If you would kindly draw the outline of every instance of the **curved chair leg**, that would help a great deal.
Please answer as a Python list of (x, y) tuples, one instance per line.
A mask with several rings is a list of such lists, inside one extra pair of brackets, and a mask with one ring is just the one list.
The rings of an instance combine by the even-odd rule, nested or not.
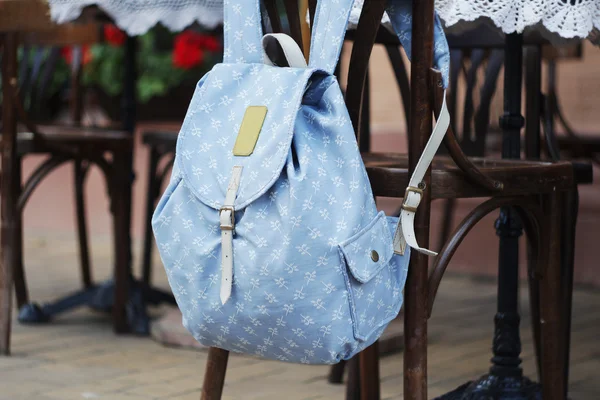
[(15, 218), (14, 241), (14, 262), (12, 266), (14, 275), (13, 276), (16, 294), (17, 306), (19, 308), (28, 303), (29, 298), (23, 262), (23, 225), (21, 215), (17, 215)]
[[(29, 302), (29, 298), (23, 262), (23, 227), (22, 212), (17, 212), (15, 216), (13, 260), (13, 276), (17, 303), (17, 307), (20, 308)], [(14, 169), (13, 191), (15, 198), (18, 198), (21, 192), (22, 172), (22, 162), (21, 158), (18, 158)]]
[(153, 242), (151, 221), (156, 199), (159, 193), (160, 182), (157, 176), (158, 164), (160, 159), (160, 155), (157, 149), (153, 146), (151, 146), (149, 163), (146, 199), (146, 208), (145, 221), (142, 264), (143, 278), (143, 283), (146, 285), (150, 285), (151, 281), (152, 255), (152, 250)]
[(90, 263), (89, 248), (84, 197), (84, 188), (88, 167), (79, 159), (74, 161), (74, 186), (76, 210), (76, 219), (79, 243), (79, 249), (80, 263), (82, 278), (83, 287), (87, 289), (92, 286), (92, 281)]
[(220, 400), (222, 395), (228, 360), (229, 355), (229, 351), (212, 347), (209, 349), (201, 395), (201, 400)]

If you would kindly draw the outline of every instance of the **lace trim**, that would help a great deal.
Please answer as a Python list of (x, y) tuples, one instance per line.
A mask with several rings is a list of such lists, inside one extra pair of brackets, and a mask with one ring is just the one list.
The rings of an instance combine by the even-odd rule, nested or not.
[[(597, 43), (598, 33), (600, 26), (600, 0), (577, 0), (573, 5), (570, 0), (436, 0), (436, 10), (447, 27), (452, 27), (453, 31), (468, 29), (474, 23), (489, 20), (506, 33), (522, 32), (527, 28), (541, 28), (554, 34), (553, 42), (559, 41), (558, 37), (567, 38), (589, 38)], [(113, 18), (118, 26), (132, 35), (142, 34), (159, 22), (171, 30), (178, 31), (196, 22), (212, 29), (223, 22), (223, 0), (49, 0), (52, 18), (59, 23), (76, 19), (86, 5), (96, 4), (104, 10)], [(362, 9), (363, 0), (356, 0), (351, 13), (349, 29), (355, 29)], [(382, 21), (386, 28), (392, 29), (387, 14)]]
[[(583, 38), (589, 38), (593, 43), (598, 44), (598, 29), (600, 29), (600, 0), (578, 0), (575, 4), (571, 4), (571, 0), (436, 0), (436, 10), (449, 31), (456, 32), (466, 31), (481, 23), (492, 23), (506, 33), (522, 32), (526, 29), (538, 29), (548, 39), (557, 44), (564, 43), (564, 39)], [(359, 19), (364, 0), (355, 0), (350, 19), (349, 29), (355, 29)], [(386, 28), (392, 30), (388, 15), (384, 14), (382, 22)]]
[(594, 28), (600, 28), (600, 0), (579, 0), (573, 4), (568, 0), (436, 0), (436, 8), (440, 16), (448, 27), (462, 21), (472, 21), (484, 17), (488, 18), (505, 33), (522, 32), (527, 28), (541, 24), (549, 31), (567, 39), (574, 38), (586, 38)]
[(84, 7), (96, 4), (114, 20), (115, 24), (132, 36), (144, 34), (159, 22), (172, 31), (179, 31), (196, 22), (209, 29), (217, 27), (223, 20), (222, 0), (168, 0), (69, 0), (48, 0), (50, 4), (51, 17), (55, 22), (60, 23), (71, 21), (79, 17)]

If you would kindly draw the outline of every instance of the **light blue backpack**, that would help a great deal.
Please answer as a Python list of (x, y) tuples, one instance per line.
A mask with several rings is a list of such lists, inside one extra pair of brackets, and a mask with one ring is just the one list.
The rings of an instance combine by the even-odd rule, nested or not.
[[(332, 364), (351, 357), (377, 340), (401, 307), (411, 248), (430, 254), (436, 254), (418, 247), (411, 224), (421, 196), (418, 186), (447, 128), (447, 112), (442, 112), (427, 150), (412, 178), (400, 222), (378, 211), (338, 81), (332, 74), (338, 60), (353, 0), (319, 1), (313, 30), (310, 62), (307, 67), (277, 67), (264, 62), (259, 0), (225, 0), (225, 41), (224, 62), (217, 65), (199, 81), (180, 133), (171, 180), (155, 211), (152, 222), (154, 233), (173, 293), (182, 312), (184, 326), (203, 345), (290, 362)], [(400, 39), (409, 55), (411, 26), (411, 0), (391, 0), (387, 10)], [(439, 22), (436, 18), (435, 66), (442, 70), (446, 86), (448, 69), (448, 47)]]

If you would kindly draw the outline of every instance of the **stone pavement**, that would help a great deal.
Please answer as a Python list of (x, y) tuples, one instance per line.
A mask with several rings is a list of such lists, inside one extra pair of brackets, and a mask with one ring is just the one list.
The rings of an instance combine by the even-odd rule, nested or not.
[[(47, 326), (27, 326), (13, 324), (12, 357), (0, 357), (0, 400), (52, 400), (99, 399), (123, 400), (146, 399), (198, 399), (207, 352), (200, 349), (166, 347), (149, 338), (113, 335), (109, 316), (82, 309), (62, 316)], [(474, 280), (449, 273), (442, 284), (430, 326), (429, 369), (429, 396), (434, 397), (486, 372), (489, 364), (496, 290), (493, 281)], [(294, 365), (235, 355), (230, 358), (223, 399), (344, 399), (344, 386), (327, 384), (328, 367)], [(45, 301), (79, 287), (76, 259), (76, 245), (69, 236), (33, 234), (26, 235), (25, 259), (32, 299)], [(579, 288), (575, 293), (571, 377), (571, 399), (600, 399), (600, 348), (597, 341), (600, 318), (600, 292)], [(383, 399), (402, 399), (402, 354), (384, 357), (381, 366)], [(110, 276), (110, 239), (96, 234), (93, 238), (93, 256), (96, 280)], [(524, 370), (528, 376), (535, 377), (526, 291), (522, 290), (523, 324), (522, 329)], [(157, 283), (166, 287), (163, 269), (157, 268), (155, 274)], [(152, 310), (154, 315), (164, 315), (165, 308)]]

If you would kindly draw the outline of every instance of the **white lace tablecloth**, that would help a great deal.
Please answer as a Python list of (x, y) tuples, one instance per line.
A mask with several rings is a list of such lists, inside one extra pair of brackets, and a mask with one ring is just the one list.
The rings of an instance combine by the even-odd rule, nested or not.
[(180, 31), (195, 22), (199, 23), (208, 28), (214, 28), (223, 22), (223, 0), (48, 0), (52, 19), (59, 23), (71, 21), (79, 17), (84, 7), (92, 5), (96, 5), (109, 15), (119, 27), (131, 35), (140, 35), (145, 33), (159, 22), (166, 27), (173, 31)]
[[(436, 8), (446, 27), (451, 27), (455, 30), (469, 29), (473, 22), (487, 21), (493, 23), (505, 33), (522, 32), (527, 28), (539, 29), (553, 34), (556, 38), (595, 38), (600, 29), (600, 0), (436, 0)], [(97, 5), (113, 18), (117, 25), (132, 35), (142, 34), (159, 22), (174, 31), (179, 31), (196, 21), (209, 28), (214, 28), (222, 22), (222, 14), (223, 0), (49, 0), (52, 18), (58, 22), (65, 22), (77, 18), (84, 7), (93, 4)], [(356, 0), (350, 23), (350, 28), (356, 26), (364, 0)], [(389, 25), (389, 20), (384, 16), (384, 24)]]

